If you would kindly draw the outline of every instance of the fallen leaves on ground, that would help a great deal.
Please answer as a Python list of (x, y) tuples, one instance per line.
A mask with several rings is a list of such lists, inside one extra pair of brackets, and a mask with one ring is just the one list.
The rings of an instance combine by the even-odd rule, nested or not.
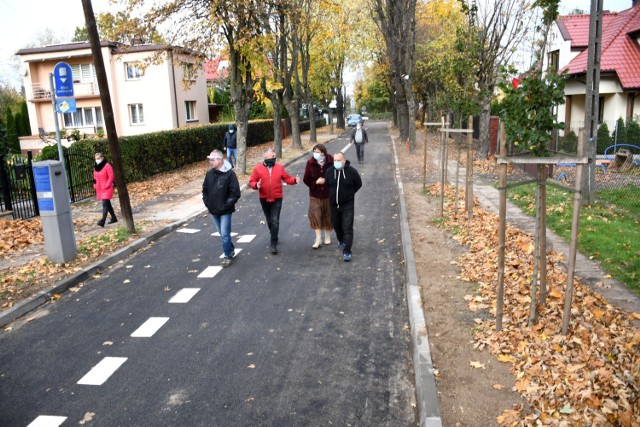
[[(536, 322), (528, 327), (533, 269), (532, 236), (507, 225), (505, 254), (503, 330), (499, 332), (495, 330), (498, 242), (499, 216), (475, 206), (473, 220), (468, 220), (465, 212), (455, 213), (452, 205), (447, 203), (445, 216), (445, 226), (458, 232), (454, 238), (470, 249), (457, 262), (461, 269), (461, 280), (479, 283), (477, 294), (467, 298), (470, 310), (488, 310), (492, 319), (476, 325), (476, 348), (488, 350), (504, 363), (510, 363), (516, 378), (515, 389), (524, 396), (536, 411), (525, 414), (520, 406), (506, 411), (496, 420), (502, 426), (531, 425), (570, 425), (577, 426), (608, 425), (631, 426), (640, 425), (640, 330), (632, 322), (633, 316), (622, 312), (586, 286), (575, 280), (570, 329), (567, 337), (561, 334), (567, 276), (561, 265), (562, 255), (549, 251), (547, 255), (547, 277), (548, 297), (545, 305), (538, 304)], [(455, 195), (453, 189), (447, 188), (447, 197), (451, 201)], [(430, 187), (431, 194), (439, 195), (438, 185)]]
[(16, 220), (0, 219), (0, 256), (5, 257), (8, 253), (19, 252), (25, 249), (32, 243), (40, 243), (44, 241), (41, 222), (39, 218), (29, 220)]

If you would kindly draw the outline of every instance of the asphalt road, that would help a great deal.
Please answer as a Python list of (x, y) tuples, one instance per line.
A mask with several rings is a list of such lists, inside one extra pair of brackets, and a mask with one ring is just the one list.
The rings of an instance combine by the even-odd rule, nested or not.
[[(233, 219), (234, 242), (240, 253), (229, 268), (219, 269), (221, 246), (211, 219), (203, 214), (88, 283), (32, 314), (33, 320), (0, 335), (0, 426), (57, 425), (126, 426), (416, 426), (415, 396), (400, 241), (399, 210), (386, 123), (369, 123), (364, 165), (352, 162), (362, 175), (363, 187), (356, 197), (355, 233), (352, 263), (343, 262), (334, 234), (332, 245), (313, 250), (314, 235), (307, 220), (308, 188), (302, 184), (285, 187), (278, 255), (269, 253), (269, 236), (255, 191), (244, 191)], [(302, 176), (306, 157), (287, 167), (289, 174)], [(333, 153), (348, 145), (346, 133), (327, 148)], [(354, 146), (345, 151), (348, 159), (356, 159)]]

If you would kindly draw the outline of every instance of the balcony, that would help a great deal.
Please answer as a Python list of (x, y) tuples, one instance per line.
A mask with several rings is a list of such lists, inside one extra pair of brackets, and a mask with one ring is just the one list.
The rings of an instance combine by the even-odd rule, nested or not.
[[(99, 95), (99, 90), (97, 82), (87, 82), (83, 83), (74, 83), (74, 98), (97, 96)], [(35, 101), (44, 101), (51, 100), (50, 86), (48, 82), (46, 83), (33, 83), (31, 86), (31, 95), (30, 100)]]

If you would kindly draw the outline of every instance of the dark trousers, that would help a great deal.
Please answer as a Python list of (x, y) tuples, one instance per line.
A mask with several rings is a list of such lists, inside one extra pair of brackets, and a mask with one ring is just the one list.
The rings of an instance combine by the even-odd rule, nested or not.
[(364, 143), (354, 143), (356, 149), (357, 159), (360, 162), (364, 162)]
[(353, 243), (354, 204), (354, 200), (348, 201), (350, 202), (340, 204), (339, 206), (332, 204), (330, 208), (331, 212), (331, 219), (332, 225), (336, 233), (337, 238), (340, 243), (344, 243), (344, 252), (351, 252), (351, 248)]
[(110, 214), (112, 220), (116, 218), (114, 210), (109, 199), (105, 199), (107, 200), (102, 200), (102, 217), (101, 221), (104, 223), (107, 217), (107, 214)]
[(261, 207), (265, 216), (266, 221), (270, 231), (271, 237), (271, 243), (274, 244), (278, 242), (279, 222), (279, 218), (282, 205), (282, 199), (277, 199), (272, 202), (267, 202), (266, 199), (260, 198)]

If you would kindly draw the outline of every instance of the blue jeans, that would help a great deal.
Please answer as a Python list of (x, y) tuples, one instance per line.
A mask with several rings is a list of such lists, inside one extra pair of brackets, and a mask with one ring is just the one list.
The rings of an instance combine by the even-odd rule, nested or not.
[(215, 225), (217, 230), (221, 236), (222, 243), (224, 255), (226, 257), (230, 257), (233, 255), (235, 247), (234, 246), (231, 239), (231, 222), (232, 214), (226, 214), (224, 215), (212, 215)]
[[(227, 148), (227, 159), (231, 164), (234, 168), (237, 163), (237, 149), (235, 148)], [(233, 157), (233, 162), (232, 160)]]

